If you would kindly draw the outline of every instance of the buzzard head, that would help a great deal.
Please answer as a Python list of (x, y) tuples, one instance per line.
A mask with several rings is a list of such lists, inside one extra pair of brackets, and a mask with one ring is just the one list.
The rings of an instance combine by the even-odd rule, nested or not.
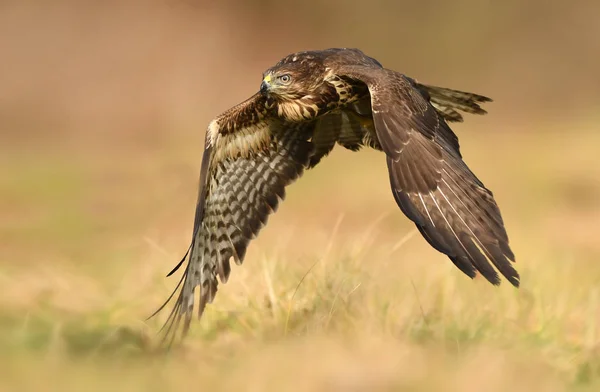
[(289, 121), (301, 121), (314, 119), (324, 108), (323, 104), (328, 100), (327, 93), (332, 88), (325, 82), (326, 72), (322, 59), (310, 52), (299, 52), (286, 57), (264, 72), (259, 92), (270, 100), (276, 108), (278, 115)]
[(301, 99), (307, 96), (313, 95), (324, 82), (325, 69), (321, 61), (315, 61), (314, 57), (308, 54), (299, 53), (287, 57), (283, 59), (274, 66), (265, 71), (263, 75), (263, 80), (260, 87), (260, 92), (264, 95), (274, 98), (280, 101)]

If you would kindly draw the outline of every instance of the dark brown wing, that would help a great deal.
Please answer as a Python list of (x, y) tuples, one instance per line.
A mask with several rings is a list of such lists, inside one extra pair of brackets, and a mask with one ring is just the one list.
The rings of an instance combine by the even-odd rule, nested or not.
[(399, 207), (415, 224), (424, 237), (434, 248), (448, 256), (458, 268), (472, 278), (478, 271), (493, 284), (499, 284), (500, 280), (492, 264), (515, 286), (519, 286), (519, 275), (510, 262), (514, 259), (499, 209), (491, 193), (466, 165), (461, 158), (457, 137), (427, 100), (404, 75), (390, 70), (367, 67), (342, 66), (336, 73), (354, 78), (368, 85), (371, 98), (373, 118), (378, 141), (386, 154), (392, 192)]
[[(187, 264), (182, 279), (171, 296), (159, 311), (167, 304), (181, 286), (175, 305), (165, 324), (164, 339), (171, 343), (177, 334), (180, 321), (184, 321), (182, 336), (187, 333), (195, 305), (194, 290), (199, 286), (198, 316), (202, 315), (205, 305), (213, 301), (218, 286), (217, 275), (222, 283), (226, 282), (230, 273), (230, 262), (232, 258), (238, 264), (242, 263), (248, 244), (266, 223), (270, 213), (274, 212), (285, 195), (285, 187), (299, 177), (308, 163), (313, 147), (309, 141), (312, 124), (286, 124), (268, 115), (264, 107), (264, 99), (258, 94), (247, 101), (237, 106), (215, 119), (208, 128), (206, 147), (202, 164), (199, 194), (192, 241)], [(184, 262), (185, 258), (171, 273)]]

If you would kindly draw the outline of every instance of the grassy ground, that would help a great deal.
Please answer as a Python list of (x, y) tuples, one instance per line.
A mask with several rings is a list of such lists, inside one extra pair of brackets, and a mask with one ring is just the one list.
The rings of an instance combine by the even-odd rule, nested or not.
[(144, 322), (175, 285), (178, 277), (163, 278), (186, 249), (190, 233), (195, 197), (201, 135), (169, 135), (147, 143), (131, 140), (113, 144), (75, 142), (50, 148), (3, 147), (1, 158), (0, 287), (0, 390), (110, 390), (114, 391), (195, 389), (264, 391), (299, 390), (330, 390), (593, 391), (600, 389), (600, 223), (600, 167), (597, 163), (598, 133), (587, 127), (510, 129), (502, 132), (475, 132), (476, 125), (489, 123), (489, 116), (457, 127), (466, 160), (495, 195), (502, 209), (522, 280), (522, 288), (493, 287), (481, 279), (468, 280), (444, 257), (429, 247), (395, 205), (389, 192), (384, 162), (379, 154), (338, 151), (289, 189), (286, 201), (250, 248), (244, 267), (234, 267), (230, 281), (223, 286), (201, 322), (195, 322), (186, 344), (165, 356), (152, 350), (163, 316)]

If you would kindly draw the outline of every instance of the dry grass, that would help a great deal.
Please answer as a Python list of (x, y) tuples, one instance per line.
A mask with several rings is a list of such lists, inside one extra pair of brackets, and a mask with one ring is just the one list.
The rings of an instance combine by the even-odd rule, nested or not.
[[(189, 387), (221, 390), (455, 390), (466, 391), (597, 390), (600, 386), (600, 265), (599, 224), (600, 166), (594, 163), (600, 136), (584, 127), (570, 130), (568, 141), (562, 131), (508, 130), (504, 132), (474, 133), (468, 124), (457, 127), (467, 161), (494, 192), (503, 211), (522, 277), (522, 289), (516, 290), (505, 283), (497, 289), (480, 279), (469, 281), (448, 260), (431, 249), (397, 208), (389, 194), (384, 164), (379, 154), (336, 151), (323, 165), (289, 188), (287, 200), (251, 247), (244, 266), (235, 269), (201, 322), (196, 322), (185, 345), (166, 356), (151, 351), (161, 319), (143, 321), (168, 294), (177, 280), (163, 278), (187, 244), (194, 202), (199, 151), (181, 136), (175, 142), (120, 146), (106, 159), (107, 149), (101, 146), (45, 152), (5, 150), (0, 186), (3, 195), (1, 236), (4, 258), (0, 264), (0, 342), (1, 390), (178, 390)], [(37, 164), (26, 158), (36, 156)]]

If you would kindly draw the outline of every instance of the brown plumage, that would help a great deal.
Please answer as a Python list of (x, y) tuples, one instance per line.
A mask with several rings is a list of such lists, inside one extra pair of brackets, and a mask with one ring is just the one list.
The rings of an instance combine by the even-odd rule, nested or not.
[(219, 279), (224, 284), (230, 275), (230, 262), (242, 263), (249, 243), (258, 233), (285, 195), (285, 187), (301, 176), (304, 169), (313, 167), (338, 144), (353, 151), (365, 146), (383, 151), (386, 156), (392, 193), (399, 207), (414, 223), (431, 246), (448, 256), (456, 266), (468, 276), (474, 277), (477, 271), (493, 284), (500, 284), (498, 271), (515, 286), (519, 286), (519, 275), (510, 262), (514, 260), (500, 212), (492, 194), (463, 162), (457, 138), (446, 122), (463, 121), (460, 111), (476, 114), (486, 114), (478, 104), (492, 100), (484, 96), (422, 84), (402, 74), (382, 67), (380, 63), (357, 49), (330, 49), (291, 54), (266, 71), (258, 93), (214, 119), (208, 126), (192, 240), (188, 253), (169, 275), (173, 273), (187, 260), (183, 277), (161, 310), (179, 290), (175, 305), (165, 325), (165, 338), (174, 339), (183, 320), (182, 336), (188, 331), (194, 308), (194, 290), (199, 287), (198, 315), (201, 316), (206, 304), (214, 300)]

